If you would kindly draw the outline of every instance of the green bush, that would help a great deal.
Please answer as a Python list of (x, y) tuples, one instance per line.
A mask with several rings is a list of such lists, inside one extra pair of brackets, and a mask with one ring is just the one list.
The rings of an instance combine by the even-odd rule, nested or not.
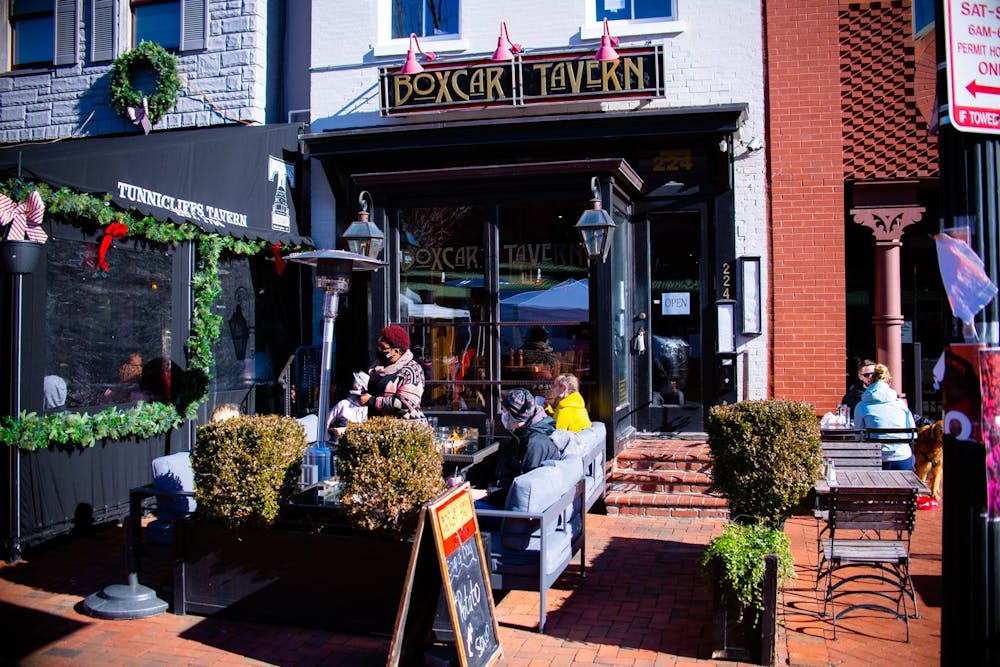
[(362, 423), (350, 424), (338, 443), (341, 480), (341, 498), (347, 518), (355, 528), (405, 540), (414, 534), (422, 504), (443, 491), (442, 455), (435, 446), (432, 429), (424, 423), (389, 417), (373, 417)]
[(714, 488), (727, 499), (735, 515), (746, 515), (774, 526), (780, 525), (809, 492), (820, 470), (821, 454), (818, 424), (813, 408), (807, 403), (783, 400), (755, 400), (712, 407), (709, 411), (707, 426), (709, 444), (713, 458), (712, 475)]
[(740, 621), (745, 610), (763, 611), (762, 587), (765, 570), (765, 555), (773, 553), (778, 555), (778, 587), (787, 578), (795, 578), (793, 561), (788, 536), (781, 530), (757, 523), (745, 524), (729, 522), (721, 535), (712, 540), (702, 555), (701, 563), (704, 576), (711, 581), (717, 574), (720, 578), (719, 585), (734, 595), (741, 609)]
[(229, 526), (255, 525), (264, 526), (274, 523), (281, 507), (296, 493), (302, 458), (307, 445), (302, 427), (294, 418), (274, 415), (260, 415), (247, 417), (238, 417), (219, 422), (204, 424), (198, 428), (196, 444), (191, 456), (195, 479), (198, 516), (220, 520)]

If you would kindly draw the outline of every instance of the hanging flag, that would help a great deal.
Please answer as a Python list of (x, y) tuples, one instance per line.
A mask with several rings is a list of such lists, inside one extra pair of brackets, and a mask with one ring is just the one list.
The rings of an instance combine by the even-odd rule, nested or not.
[(985, 272), (983, 262), (971, 247), (965, 242), (945, 234), (933, 235), (936, 245), (940, 273), (954, 316), (967, 324), (972, 324), (975, 317), (997, 294), (997, 286), (993, 284)]

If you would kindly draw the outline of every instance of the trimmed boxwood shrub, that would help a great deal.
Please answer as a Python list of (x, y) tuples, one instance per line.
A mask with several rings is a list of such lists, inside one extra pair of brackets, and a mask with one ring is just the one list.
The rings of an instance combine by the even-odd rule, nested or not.
[(302, 459), (307, 445), (302, 426), (294, 418), (275, 415), (243, 416), (198, 426), (196, 445), (190, 457), (194, 473), (198, 508), (195, 515), (203, 518), (220, 520), (228, 526), (266, 526), (274, 523), (283, 504), (287, 503), (296, 492)]
[(818, 424), (814, 409), (808, 403), (776, 399), (746, 401), (710, 407), (707, 423), (708, 439), (713, 460), (712, 475), (714, 488), (727, 499), (736, 519), (743, 515), (777, 526), (790, 516), (793, 510), (807, 495), (820, 471), (821, 451)]
[(426, 423), (389, 417), (372, 417), (365, 422), (349, 425), (338, 446), (341, 480), (341, 499), (348, 520), (355, 528), (398, 539), (406, 539), (414, 534), (422, 504), (434, 497), (445, 488), (442, 472), (443, 459), (434, 442), (432, 429)]

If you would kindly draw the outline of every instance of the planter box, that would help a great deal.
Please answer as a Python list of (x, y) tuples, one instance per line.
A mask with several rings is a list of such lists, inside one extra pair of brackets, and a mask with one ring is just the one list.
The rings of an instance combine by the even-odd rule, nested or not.
[(777, 576), (778, 556), (773, 554), (765, 557), (766, 565), (763, 586), (763, 612), (742, 608), (735, 596), (718, 584), (721, 578), (718, 574), (713, 578), (714, 611), (713, 616), (713, 659), (732, 660), (770, 666), (774, 664), (777, 603)]
[(295, 526), (235, 531), (192, 518), (180, 521), (175, 525), (174, 613), (216, 614), (239, 620), (349, 632), (392, 635), (412, 547), (412, 543), (382, 540), (350, 533), (343, 529), (318, 534)]

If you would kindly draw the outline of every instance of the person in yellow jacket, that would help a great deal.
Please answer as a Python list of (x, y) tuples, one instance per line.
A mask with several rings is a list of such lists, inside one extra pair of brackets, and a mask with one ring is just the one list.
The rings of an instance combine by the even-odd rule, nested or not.
[(554, 380), (546, 400), (546, 410), (556, 421), (556, 429), (562, 429), (574, 432), (582, 430), (592, 425), (582, 396), (579, 392), (579, 379), (573, 374), (566, 373), (557, 376)]

